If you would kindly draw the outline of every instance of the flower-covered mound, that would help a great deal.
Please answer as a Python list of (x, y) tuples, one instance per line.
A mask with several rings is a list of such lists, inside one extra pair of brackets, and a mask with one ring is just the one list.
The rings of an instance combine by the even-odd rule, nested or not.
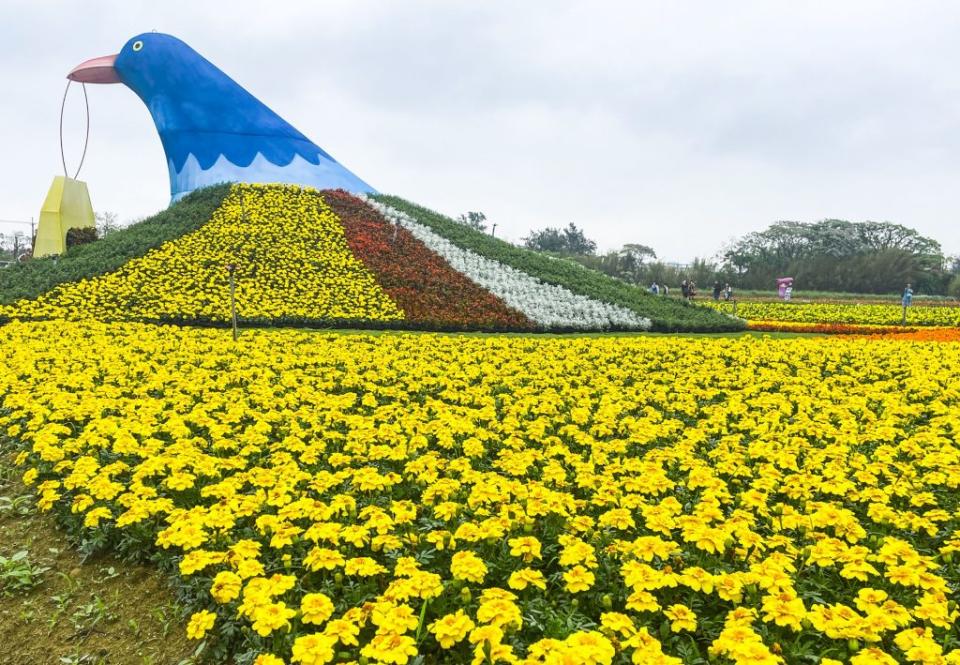
[(115, 271), (93, 279), (60, 285), (33, 301), (21, 301), (5, 309), (8, 315), (29, 318), (49, 318), (116, 320), (131, 319), (217, 322), (231, 320), (229, 265), (234, 267), (237, 315), (243, 321), (334, 322), (366, 321), (389, 322), (403, 319), (403, 312), (378, 284), (374, 275), (353, 255), (347, 243), (342, 225), (316, 191), (290, 186), (235, 185), (210, 220), (202, 227), (128, 262)]
[[(235, 184), (198, 192), (159, 216), (107, 237), (102, 243), (68, 252), (60, 261), (37, 262), (36, 269), (17, 270), (0, 282), (0, 319), (51, 319), (219, 324), (232, 320), (231, 271), (235, 287), (236, 315), (241, 324), (509, 331), (648, 330), (652, 321), (638, 311), (604, 300), (604, 294), (588, 295), (532, 276), (515, 267), (457, 247), (410, 220), (389, 220), (369, 204), (342, 191), (318, 191), (294, 186)], [(704, 309), (716, 321), (734, 321)], [(209, 222), (198, 221), (206, 209)]]
[(912, 344), (851, 338), (725, 339), (646, 337), (560, 338), (245, 331), (236, 344), (221, 330), (89, 322), (12, 323), (0, 328), (0, 345), (9, 350), (0, 369), (0, 440), (21, 449), (18, 460), (43, 509), (53, 511), (86, 543), (173, 564), (194, 612), (187, 631), (224, 662), (303, 665), (338, 661), (484, 663), (867, 663), (960, 661), (955, 593), (960, 581), (955, 553), (960, 547), (960, 356), (952, 344)]

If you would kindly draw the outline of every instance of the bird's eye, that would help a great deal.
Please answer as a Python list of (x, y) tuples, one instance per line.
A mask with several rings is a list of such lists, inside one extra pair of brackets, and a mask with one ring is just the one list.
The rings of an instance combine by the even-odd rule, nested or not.
[(133, 51), (136, 51), (134, 52), (140, 51), (143, 47), (143, 42), (138, 40), (132, 46)]

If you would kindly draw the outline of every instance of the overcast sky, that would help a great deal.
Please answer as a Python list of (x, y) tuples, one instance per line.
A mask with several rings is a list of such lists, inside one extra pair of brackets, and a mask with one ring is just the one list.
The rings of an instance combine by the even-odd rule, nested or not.
[[(497, 235), (518, 240), (532, 228), (576, 222), (606, 250), (630, 241), (651, 245), (663, 259), (683, 261), (713, 254), (729, 239), (782, 219), (813, 221), (827, 217), (900, 222), (939, 240), (948, 253), (960, 253), (960, 2), (823, 1), (685, 2), (346, 0), (315, 2), (97, 2), (3, 0), (0, 6), (0, 146), (0, 220), (36, 217), (52, 176), (62, 172), (57, 132), (66, 72), (85, 58), (117, 52), (131, 35), (156, 29), (186, 41), (372, 186), (453, 215), (478, 209), (498, 224)], [(89, 152), (80, 178), (88, 182), (95, 210), (117, 212), (123, 221), (148, 215), (168, 205), (169, 187), (164, 155), (148, 112), (137, 97), (122, 85), (89, 86), (92, 125)], [(74, 170), (82, 148), (84, 114), (80, 90), (75, 85), (68, 100), (65, 134), (68, 167)]]

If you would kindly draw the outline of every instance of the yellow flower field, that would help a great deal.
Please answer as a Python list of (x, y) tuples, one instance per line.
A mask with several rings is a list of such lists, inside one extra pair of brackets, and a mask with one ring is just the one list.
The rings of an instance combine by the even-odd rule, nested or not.
[(245, 331), (236, 345), (224, 331), (85, 322), (12, 323), (0, 328), (0, 344), (9, 351), (0, 369), (0, 429), (6, 446), (19, 446), (25, 479), (36, 488), (41, 508), (59, 513), (88, 546), (147, 556), (174, 564), (194, 612), (187, 631), (226, 661), (262, 665), (355, 662), (544, 663), (959, 663), (956, 602), (960, 541), (960, 357), (954, 345), (839, 339), (723, 339), (644, 337), (555, 338)]
[[(737, 304), (737, 316), (750, 320), (765, 321), (784, 321), (808, 323), (834, 323), (885, 326), (901, 324), (903, 319), (902, 307), (898, 304), (848, 304), (805, 302), (760, 302), (742, 301)], [(960, 327), (960, 306), (935, 306), (913, 305), (907, 308), (907, 324), (913, 326), (935, 326)], [(705, 300), (701, 303), (727, 314), (732, 312), (732, 303)]]

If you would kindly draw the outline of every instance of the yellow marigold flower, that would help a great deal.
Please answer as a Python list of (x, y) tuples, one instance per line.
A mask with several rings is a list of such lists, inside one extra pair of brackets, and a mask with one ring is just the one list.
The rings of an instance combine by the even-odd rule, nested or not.
[(357, 636), (359, 635), (359, 627), (351, 621), (344, 619), (336, 619), (328, 622), (323, 632), (327, 635), (336, 638), (342, 644), (346, 646), (358, 646)]
[(473, 621), (461, 609), (453, 613), (445, 615), (431, 623), (429, 627), (429, 631), (434, 634), (435, 638), (442, 648), (449, 649), (465, 638), (470, 631), (474, 629), (475, 625)]
[(397, 605), (387, 602), (381, 602), (374, 605), (371, 617), (373, 624), (377, 626), (380, 632), (400, 634), (416, 629), (419, 624), (419, 617), (409, 605)]
[(470, 582), (478, 583), (482, 583), (487, 571), (487, 566), (477, 555), (469, 551), (462, 551), (454, 554), (452, 558), (450, 569), (454, 578)]
[(253, 661), (253, 665), (286, 665), (285, 661), (281, 658), (272, 654), (261, 654)]
[(251, 611), (252, 629), (262, 637), (266, 637), (275, 631), (282, 628), (286, 628), (290, 626), (289, 620), (295, 616), (296, 612), (288, 607), (284, 602), (273, 603), (269, 602), (256, 607)]
[(697, 623), (696, 614), (686, 606), (682, 604), (673, 604), (664, 609), (663, 613), (670, 621), (671, 630), (674, 632), (688, 631), (692, 632), (696, 631)]
[(508, 581), (508, 585), (513, 589), (522, 590), (527, 588), (527, 586), (533, 586), (545, 590), (546, 588), (546, 580), (542, 572), (529, 568), (523, 568), (511, 574)]
[(415, 640), (409, 636), (390, 633), (377, 633), (368, 644), (360, 650), (362, 655), (380, 662), (400, 665), (404, 665), (418, 653)]
[(476, 618), (480, 623), (501, 626), (511, 626), (518, 629), (522, 626), (522, 619), (520, 610), (515, 603), (507, 599), (490, 599), (482, 602), (477, 611)]
[(529, 536), (513, 538), (508, 541), (511, 549), (510, 552), (512, 556), (520, 557), (526, 563), (531, 562), (534, 558), (541, 559), (541, 545), (540, 541), (533, 537)]
[(503, 638), (504, 633), (500, 627), (493, 625), (486, 625), (475, 628), (471, 631), (469, 637), (470, 644), (481, 645), (485, 644), (494, 645), (499, 644)]
[(595, 581), (595, 575), (582, 566), (577, 565), (572, 568), (563, 574), (564, 579), (566, 583), (566, 589), (572, 593), (575, 593), (588, 590), (592, 587)]
[(202, 639), (207, 632), (213, 627), (217, 617), (215, 613), (206, 610), (202, 610), (191, 615), (186, 631), (189, 639)]
[(312, 571), (317, 571), (322, 569), (329, 570), (344, 566), (345, 560), (339, 551), (318, 547), (313, 547), (304, 559), (304, 565)]
[(321, 633), (314, 633), (297, 637), (293, 644), (291, 662), (303, 665), (324, 665), (335, 659), (335, 646), (338, 639)]
[(764, 620), (773, 622), (777, 625), (791, 628), (798, 633), (802, 628), (801, 623), (806, 616), (806, 610), (803, 602), (792, 591), (766, 595), (763, 599), (762, 606)]
[(235, 599), (239, 596), (242, 585), (242, 580), (239, 575), (231, 571), (221, 571), (214, 577), (211, 589), (211, 595), (219, 604), (227, 603)]
[(850, 659), (850, 665), (897, 665), (897, 660), (878, 647), (869, 647), (860, 651)]
[(329, 597), (322, 593), (310, 593), (303, 596), (300, 607), (301, 611), (301, 621), (306, 624), (313, 624), (320, 625), (327, 621), (332, 615), (334, 611), (334, 606)]
[(884, 591), (867, 587), (858, 590), (855, 604), (857, 608), (864, 612), (868, 611), (872, 607), (879, 606), (888, 598), (888, 594)]
[(358, 557), (346, 561), (345, 566), (345, 573), (348, 575), (353, 575), (361, 577), (371, 577), (388, 572), (386, 568), (373, 559), (368, 557)]
[(714, 580), (713, 575), (698, 566), (684, 569), (679, 577), (679, 582), (695, 591), (701, 591), (706, 594), (712, 593), (714, 589)]
[(639, 612), (651, 611), (650, 612), (659, 610), (660, 606), (655, 596), (649, 592), (644, 590), (636, 590), (627, 599), (626, 608)]
[(515, 601), (519, 598), (516, 594), (498, 587), (489, 587), (482, 590), (480, 594), (480, 603), (487, 602), (494, 600), (504, 600)]
[(656, 663), (660, 665), (681, 665), (682, 661), (677, 658), (667, 656), (663, 653), (661, 644), (658, 640), (650, 635), (646, 627), (643, 627), (622, 644), (629, 648), (634, 648), (630, 660), (637, 665), (642, 665), (646, 663)]
[(566, 638), (565, 644), (577, 661), (586, 665), (609, 665), (613, 660), (616, 654), (614, 646), (607, 638), (597, 631), (577, 631)]
[(606, 612), (601, 615), (601, 624), (604, 629), (612, 634), (618, 634), (624, 637), (628, 637), (636, 632), (636, 628), (631, 618), (624, 614), (616, 612)]
[(262, 563), (257, 559), (243, 559), (237, 563), (237, 573), (242, 579), (247, 579), (261, 575), (264, 573), (264, 568)]
[(102, 520), (112, 518), (112, 514), (109, 508), (101, 506), (87, 512), (84, 519), (84, 527), (93, 528), (98, 526)]

